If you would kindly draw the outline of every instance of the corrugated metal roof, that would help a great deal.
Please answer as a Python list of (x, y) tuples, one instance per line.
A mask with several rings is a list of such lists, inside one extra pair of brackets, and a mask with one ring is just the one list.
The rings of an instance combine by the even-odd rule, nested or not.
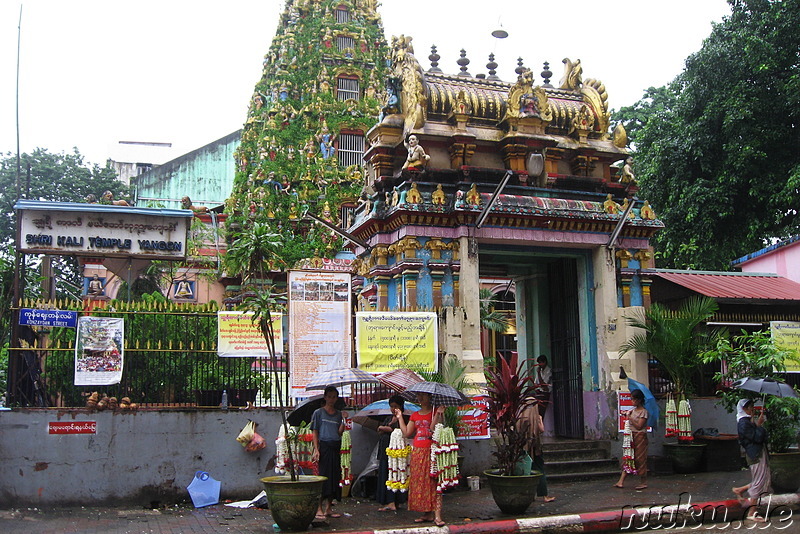
[(747, 299), (800, 301), (800, 284), (788, 279), (775, 275), (731, 273), (660, 272), (656, 271), (654, 275), (711, 298), (726, 299)]

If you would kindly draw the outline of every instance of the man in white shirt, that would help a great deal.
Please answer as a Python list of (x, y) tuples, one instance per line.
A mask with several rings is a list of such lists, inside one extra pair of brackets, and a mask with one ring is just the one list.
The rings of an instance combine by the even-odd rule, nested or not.
[(548, 358), (544, 355), (540, 355), (537, 359), (537, 365), (535, 370), (534, 383), (536, 384), (535, 389), (535, 397), (539, 402), (539, 413), (543, 419), (550, 402), (552, 379), (552, 371), (548, 364)]

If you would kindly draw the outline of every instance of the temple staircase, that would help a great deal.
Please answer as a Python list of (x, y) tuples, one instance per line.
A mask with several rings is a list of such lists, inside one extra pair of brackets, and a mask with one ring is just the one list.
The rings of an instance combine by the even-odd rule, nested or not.
[(543, 454), (548, 481), (573, 481), (604, 477), (619, 476), (620, 469), (618, 460), (611, 457), (611, 445), (609, 440), (583, 440), (559, 438), (545, 438), (543, 445)]

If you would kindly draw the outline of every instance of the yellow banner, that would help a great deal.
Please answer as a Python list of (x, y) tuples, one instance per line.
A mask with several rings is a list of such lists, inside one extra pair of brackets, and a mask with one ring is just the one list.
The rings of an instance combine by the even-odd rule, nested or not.
[[(218, 316), (218, 356), (223, 357), (270, 357), (267, 345), (258, 323), (253, 321), (253, 312), (239, 312), (219, 311)], [(282, 324), (282, 315), (278, 313), (272, 313), (272, 325), (275, 337), (275, 346), (276, 354), (280, 355), (283, 351)]]
[(786, 372), (800, 372), (800, 322), (782, 321), (771, 321), (770, 324), (771, 335), (776, 346), (785, 350), (790, 350), (794, 352), (794, 357), (790, 360), (786, 362)]
[(438, 338), (437, 314), (433, 312), (356, 312), (357, 355), (359, 368), (372, 373), (384, 372), (403, 367), (417, 370), (433, 372), (437, 370)]

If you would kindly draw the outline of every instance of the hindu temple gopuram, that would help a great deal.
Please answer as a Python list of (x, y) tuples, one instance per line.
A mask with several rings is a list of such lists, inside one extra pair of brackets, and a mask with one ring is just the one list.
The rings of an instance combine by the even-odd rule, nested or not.
[(479, 380), (488, 347), (481, 347), (478, 292), (488, 279), (505, 286), (516, 306), (516, 350), (522, 362), (546, 353), (553, 365), (555, 430), (560, 436), (589, 437), (599, 433), (608, 399), (611, 363), (624, 330), (623, 308), (647, 302), (649, 281), (638, 275), (638, 269), (652, 264), (649, 238), (663, 226), (647, 203), (634, 200), (637, 187), (628, 156), (626, 132), (620, 127), (611, 132), (606, 89), (600, 80), (583, 77), (581, 61), (564, 59), (565, 74), (558, 84), (551, 83), (552, 74), (545, 64), (541, 84), (520, 60), (515, 82), (504, 82), (495, 75), (496, 63), (490, 58), (488, 75), (471, 76), (463, 50), (458, 73), (446, 75), (438, 66), (439, 56), (433, 48), (427, 70), (415, 56), (411, 36), (392, 37), (388, 92), (380, 122), (367, 132), (366, 190), (349, 231), (370, 247), (359, 247), (359, 273), (366, 278), (360, 308), (382, 310), (429, 308), (440, 310), (440, 351), (458, 355)]
[[(456, 354), (476, 382), (481, 382), (485, 359), (517, 353), (523, 363), (547, 354), (553, 369), (554, 399), (547, 425), (558, 435), (583, 438), (601, 436), (614, 409), (617, 348), (626, 337), (625, 308), (648, 303), (650, 279), (639, 270), (653, 266), (649, 238), (663, 226), (649, 205), (635, 197), (638, 190), (622, 127), (612, 129), (606, 87), (597, 79), (585, 77), (580, 60), (563, 59), (563, 74), (557, 84), (547, 62), (539, 77), (518, 59), (517, 80), (503, 81), (496, 74), (497, 64), (491, 56), (485, 74), (472, 75), (463, 50), (452, 75), (443, 72), (434, 46), (427, 67), (420, 64), (409, 36), (394, 36), (388, 47), (374, 1), (288, 1), (252, 96), (236, 160), (236, 180), (226, 208), (229, 237), (253, 222), (266, 223), (283, 236), (285, 259), (302, 269), (345, 248), (357, 256), (340, 267), (353, 271), (359, 311), (436, 310), (439, 317), (439, 354)], [(479, 289), (501, 295), (514, 326), (501, 335), (507, 340), (501, 349), (481, 332)], [(304, 213), (338, 226), (354, 239), (347, 240), (310, 220)], [(644, 357), (626, 363), (634, 376), (647, 372)], [(277, 271), (293, 267), (286, 264), (274, 266)]]

